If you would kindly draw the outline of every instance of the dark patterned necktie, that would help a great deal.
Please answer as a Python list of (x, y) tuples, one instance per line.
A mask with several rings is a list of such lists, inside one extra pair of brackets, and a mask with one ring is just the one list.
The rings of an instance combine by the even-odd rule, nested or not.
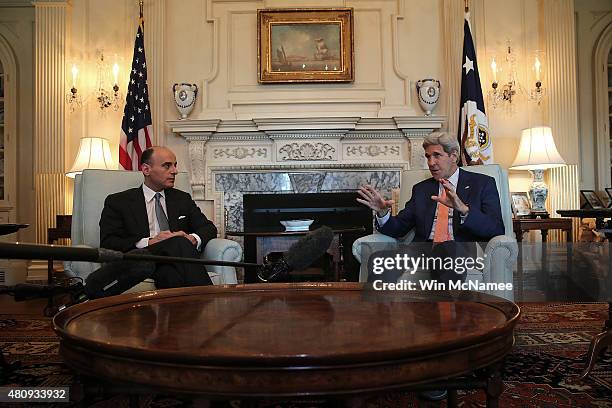
[(164, 231), (169, 230), (169, 225), (168, 220), (160, 201), (161, 195), (158, 191), (155, 196), (155, 211), (160, 231)]

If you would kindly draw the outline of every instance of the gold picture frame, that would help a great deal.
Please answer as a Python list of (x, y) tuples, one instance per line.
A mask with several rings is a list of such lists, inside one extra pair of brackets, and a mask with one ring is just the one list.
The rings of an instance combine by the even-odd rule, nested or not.
[(263, 84), (280, 83), (329, 83), (354, 81), (353, 13), (353, 8), (302, 8), (300, 9), (259, 9), (257, 14), (258, 28), (257, 36), (258, 44), (258, 81)]

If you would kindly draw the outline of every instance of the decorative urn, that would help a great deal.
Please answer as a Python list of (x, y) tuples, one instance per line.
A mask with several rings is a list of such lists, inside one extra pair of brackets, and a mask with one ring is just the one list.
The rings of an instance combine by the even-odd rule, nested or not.
[(179, 84), (175, 83), (173, 87), (174, 98), (177, 109), (181, 115), (180, 119), (186, 119), (193, 109), (195, 104), (198, 92), (198, 88), (196, 84), (192, 84), (184, 83)]
[(433, 79), (424, 79), (417, 81), (416, 86), (418, 96), (418, 100), (421, 107), (425, 112), (425, 116), (430, 116), (437, 103), (439, 99), (440, 93), (440, 81)]

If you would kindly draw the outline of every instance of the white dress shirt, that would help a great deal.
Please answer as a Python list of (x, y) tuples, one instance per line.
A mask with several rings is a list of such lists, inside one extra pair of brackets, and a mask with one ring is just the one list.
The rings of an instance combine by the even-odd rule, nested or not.
[[(454, 240), (453, 229), (453, 208), (449, 208), (448, 221), (449, 236), (451, 240)], [(457, 168), (455, 172), (448, 178), (449, 183), (456, 189), (458, 184), (459, 172), (459, 168)], [(387, 221), (390, 217), (390, 210), (383, 217), (379, 217), (376, 213), (377, 222), (379, 227), (382, 227)], [(437, 220), (438, 207), (436, 205), (436, 212), (434, 217), (434, 221), (432, 227), (429, 237), (430, 240), (433, 240), (433, 237)], [(440, 196), (442, 193), (443, 187), (441, 183), (439, 183), (439, 190), (438, 195)], [(468, 214), (461, 216), (461, 223), (463, 223)]]
[[(136, 243), (136, 248), (143, 248), (149, 246), (149, 240), (158, 235), (161, 231), (157, 219), (155, 211), (155, 196), (156, 192), (151, 189), (143, 183), (142, 187), (144, 195), (148, 221), (150, 236), (146, 238), (143, 238)], [(168, 214), (165, 199), (165, 193), (163, 190), (159, 192), (161, 196), (160, 199), (160, 203), (166, 215)], [(200, 250), (201, 244), (201, 239), (197, 234), (193, 233), (191, 235), (197, 240), (197, 249)]]

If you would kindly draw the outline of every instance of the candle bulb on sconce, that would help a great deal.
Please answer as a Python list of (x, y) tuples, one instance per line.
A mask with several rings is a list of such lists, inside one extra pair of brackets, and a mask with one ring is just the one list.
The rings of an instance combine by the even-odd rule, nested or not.
[(541, 68), (542, 66), (540, 53), (536, 52), (534, 63), (533, 67), (535, 72), (535, 88), (530, 90), (529, 96), (531, 100), (535, 102), (539, 105), (542, 101), (545, 95), (545, 91), (542, 86), (541, 73)]
[(71, 68), (72, 80), (72, 84), (69, 92), (66, 97), (66, 100), (69, 107), (70, 112), (73, 112), (82, 106), (83, 102), (81, 95), (78, 93), (77, 84), (78, 73), (79, 71), (76, 65), (74, 63)]

